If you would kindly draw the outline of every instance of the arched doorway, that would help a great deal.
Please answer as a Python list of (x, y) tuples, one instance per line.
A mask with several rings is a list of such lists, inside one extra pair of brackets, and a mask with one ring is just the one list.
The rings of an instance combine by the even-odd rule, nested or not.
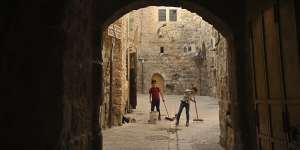
[(154, 75), (153, 73), (151, 80), (156, 80), (157, 84), (157, 85), (161, 90), (163, 93), (165, 90), (165, 81), (161, 74), (157, 73), (155, 73)]

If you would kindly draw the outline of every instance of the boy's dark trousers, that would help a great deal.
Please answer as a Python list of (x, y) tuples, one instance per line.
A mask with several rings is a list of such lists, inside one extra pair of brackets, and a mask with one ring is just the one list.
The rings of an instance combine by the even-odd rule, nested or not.
[(190, 107), (189, 103), (185, 102), (182, 101), (179, 108), (179, 111), (176, 116), (176, 125), (180, 124), (179, 123), (179, 121), (181, 114), (181, 113), (184, 107), (185, 107), (186, 111), (186, 122), (188, 125), (189, 121), (189, 107)]
[(159, 113), (158, 120), (161, 120), (160, 107), (160, 100), (152, 100), (151, 103), (151, 111), (154, 111), (154, 107), (156, 107), (156, 109), (158, 112)]

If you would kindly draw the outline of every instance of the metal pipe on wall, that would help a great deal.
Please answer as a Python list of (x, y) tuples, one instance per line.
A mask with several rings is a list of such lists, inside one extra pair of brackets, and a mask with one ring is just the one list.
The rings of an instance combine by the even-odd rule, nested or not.
[(141, 67), (142, 72), (142, 76), (141, 77), (142, 79), (141, 78), (142, 81), (142, 94), (146, 93), (144, 91), (144, 59), (142, 59), (141, 61), (142, 69)]

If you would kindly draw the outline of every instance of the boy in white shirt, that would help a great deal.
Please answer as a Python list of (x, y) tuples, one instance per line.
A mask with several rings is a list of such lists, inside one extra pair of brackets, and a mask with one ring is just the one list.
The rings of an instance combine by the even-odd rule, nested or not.
[(189, 124), (189, 115), (190, 101), (195, 102), (195, 98), (194, 95), (197, 91), (197, 88), (193, 87), (191, 91), (191, 89), (187, 89), (184, 91), (184, 95), (182, 100), (181, 101), (180, 105), (179, 110), (176, 116), (176, 126), (180, 125), (179, 124), (179, 120), (180, 120), (181, 113), (184, 107), (186, 110), (186, 125), (188, 128)]

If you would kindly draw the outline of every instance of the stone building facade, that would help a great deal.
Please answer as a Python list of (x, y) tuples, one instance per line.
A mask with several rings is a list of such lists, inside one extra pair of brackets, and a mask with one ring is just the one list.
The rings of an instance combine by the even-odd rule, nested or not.
[(215, 79), (216, 73), (215, 63), (216, 51), (218, 43), (222, 37), (213, 26), (204, 21), (201, 17), (196, 14), (192, 13), (187, 10), (176, 7), (161, 7), (151, 6), (139, 10), (141, 21), (141, 32), (140, 47), (138, 54), (139, 63), (137, 73), (137, 87), (139, 93), (146, 93), (152, 79), (154, 78), (158, 79), (159, 84), (166, 94), (182, 94), (183, 90), (192, 86), (195, 86), (200, 89), (198, 94), (214, 96), (216, 93), (216, 84)]

